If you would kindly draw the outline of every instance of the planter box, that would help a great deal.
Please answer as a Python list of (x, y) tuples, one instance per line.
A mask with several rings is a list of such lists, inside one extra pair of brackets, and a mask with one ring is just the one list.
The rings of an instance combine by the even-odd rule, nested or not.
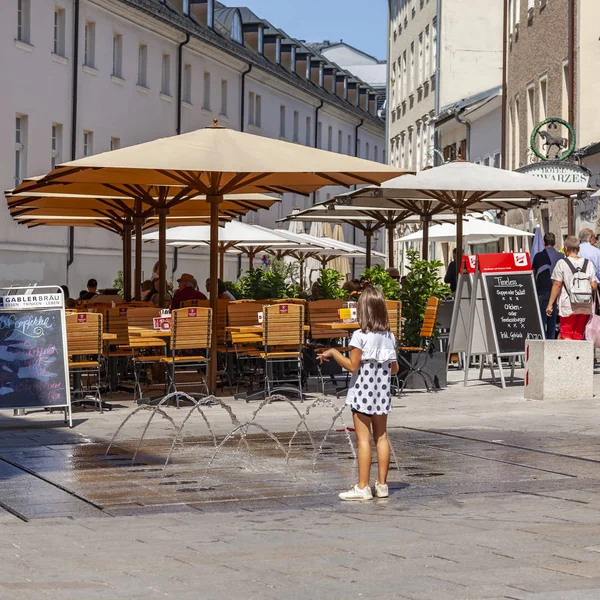
[[(447, 387), (447, 353), (436, 351), (432, 353), (428, 352), (403, 352), (402, 355), (410, 364), (422, 370), (425, 375), (428, 384), (431, 389), (441, 389)], [(422, 376), (414, 372), (410, 372), (401, 360), (399, 363), (399, 378), (401, 382), (406, 378), (404, 389), (419, 390), (428, 389)]]

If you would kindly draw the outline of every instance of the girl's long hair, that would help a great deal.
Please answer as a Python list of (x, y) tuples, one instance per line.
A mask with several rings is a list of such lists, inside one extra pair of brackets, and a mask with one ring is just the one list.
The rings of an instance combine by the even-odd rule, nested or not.
[(372, 286), (367, 286), (360, 296), (358, 303), (357, 317), (361, 330), (365, 333), (369, 332), (378, 333), (390, 333), (390, 326), (388, 312), (384, 295), (380, 290)]

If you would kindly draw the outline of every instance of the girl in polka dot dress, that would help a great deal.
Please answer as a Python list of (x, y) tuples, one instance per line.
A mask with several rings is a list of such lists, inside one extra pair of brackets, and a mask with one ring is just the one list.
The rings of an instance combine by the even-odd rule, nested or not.
[[(322, 361), (332, 358), (341, 366), (352, 374), (346, 401), (352, 410), (358, 450), (358, 484), (338, 496), (343, 500), (368, 500), (377, 497), (388, 497), (387, 475), (389, 467), (390, 450), (386, 432), (388, 415), (391, 411), (391, 378), (398, 370), (395, 339), (390, 330), (389, 319), (384, 296), (377, 288), (367, 287), (360, 296), (357, 315), (360, 328), (353, 335), (350, 341), (350, 356), (346, 357), (334, 348), (326, 350), (318, 357)], [(371, 430), (376, 444), (378, 467), (378, 478), (372, 490), (369, 484), (371, 463)]]

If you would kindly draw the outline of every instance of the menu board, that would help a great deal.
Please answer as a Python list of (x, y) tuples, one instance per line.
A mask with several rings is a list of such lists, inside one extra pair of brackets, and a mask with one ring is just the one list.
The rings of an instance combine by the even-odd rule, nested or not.
[(0, 408), (21, 408), (67, 406), (69, 402), (66, 362), (65, 333), (63, 329), (64, 318), (62, 308), (51, 308), (47, 309), (6, 309), (0, 311)]
[(491, 318), (498, 346), (498, 354), (512, 354), (525, 352), (525, 340), (530, 339), (543, 339), (540, 318), (539, 306), (531, 272), (514, 273), (483, 274), (491, 314)]

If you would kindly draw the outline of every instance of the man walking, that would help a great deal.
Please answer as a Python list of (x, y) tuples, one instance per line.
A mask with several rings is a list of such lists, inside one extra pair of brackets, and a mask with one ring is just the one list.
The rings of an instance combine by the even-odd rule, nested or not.
[(580, 245), (579, 256), (590, 261), (594, 267), (597, 280), (600, 280), (600, 250), (595, 246), (596, 242), (596, 237), (594, 233), (591, 229), (585, 228), (580, 231), (579, 236)]
[(551, 277), (554, 268), (563, 255), (555, 249), (556, 239), (554, 233), (546, 233), (543, 238), (544, 244), (544, 249), (536, 254), (533, 260), (532, 265), (535, 276), (536, 287), (544, 330), (546, 339), (555, 339), (558, 311), (557, 301), (553, 303), (553, 309), (551, 314), (547, 314), (547, 308), (553, 283)]

